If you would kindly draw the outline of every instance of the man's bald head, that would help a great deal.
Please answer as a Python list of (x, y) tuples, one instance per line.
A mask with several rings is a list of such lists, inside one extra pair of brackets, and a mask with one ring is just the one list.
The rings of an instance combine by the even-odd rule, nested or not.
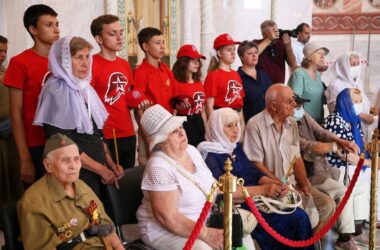
[(287, 92), (288, 94), (290, 90), (293, 94), (292, 89), (282, 83), (277, 83), (272, 85), (268, 88), (268, 89), (265, 95), (265, 99), (267, 107), (272, 101), (281, 101), (281, 98), (282, 100)]
[(293, 110), (296, 105), (296, 104), (293, 97), (293, 92), (291, 88), (281, 83), (276, 83), (278, 84), (273, 84), (267, 91), (265, 97), (266, 104), (266, 108), (272, 115), (274, 114), (283, 115), (287, 117), (293, 114)]

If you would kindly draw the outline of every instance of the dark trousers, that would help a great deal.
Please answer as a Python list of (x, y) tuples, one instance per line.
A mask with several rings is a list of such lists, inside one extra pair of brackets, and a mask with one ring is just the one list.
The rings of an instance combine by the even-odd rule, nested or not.
[[(119, 163), (124, 169), (133, 167), (135, 166), (136, 148), (136, 137), (134, 134), (133, 136), (121, 138), (117, 138), (116, 140), (118, 151)], [(114, 139), (106, 139), (113, 160), (116, 164), (116, 155), (115, 148)]]

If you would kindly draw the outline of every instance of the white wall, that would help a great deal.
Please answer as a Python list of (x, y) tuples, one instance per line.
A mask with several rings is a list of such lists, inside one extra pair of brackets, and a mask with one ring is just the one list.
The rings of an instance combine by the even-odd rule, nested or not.
[(75, 36), (80, 36), (91, 42), (94, 46), (94, 48), (98, 48), (90, 32), (90, 25), (92, 20), (98, 16), (104, 14), (105, 7), (104, 4), (104, 0), (66, 0), (62, 1), (52, 0), (0, 0), (0, 34), (8, 38), (9, 42), (8, 47), (8, 59), (13, 56), (32, 46), (33, 42), (32, 39), (25, 29), (22, 21), (24, 12), (30, 5), (42, 3), (51, 6), (58, 14), (58, 18), (60, 25), (61, 37), (68, 35)]
[[(179, 0), (178, 15), (178, 41), (180, 46), (186, 43), (193, 43), (209, 58), (208, 52), (211, 47), (216, 36), (223, 33), (229, 33), (237, 41), (261, 38), (260, 26), (261, 22), (267, 19), (271, 19), (277, 22), (280, 28), (287, 29), (295, 28), (301, 22), (311, 23), (312, 9), (312, 0), (301, 1), (297, 0), (229, 0)], [(74, 35), (81, 36), (90, 41), (97, 48), (95, 42), (90, 33), (90, 23), (96, 17), (105, 13), (105, 9), (111, 8), (115, 13), (117, 9), (117, 0), (0, 0), (0, 34), (6, 36), (9, 40), (9, 47), (8, 58), (9, 58), (32, 46), (33, 42), (23, 26), (22, 19), (24, 11), (31, 5), (40, 3), (47, 4), (57, 11), (60, 23), (61, 37), (67, 35)], [(327, 60), (332, 62), (341, 54), (352, 49), (353, 45), (357, 51), (363, 54), (363, 59), (367, 61), (368, 41), (368, 35), (356, 35), (354, 40), (351, 35), (312, 35), (312, 41), (317, 41), (331, 50)], [(370, 63), (369, 67), (364, 67), (362, 78), (365, 82), (369, 95), (377, 91), (380, 80), (380, 59), (380, 46), (379, 48), (380, 35), (372, 35), (369, 59)], [(208, 39), (202, 41), (202, 24), (205, 20), (210, 22)], [(332, 74), (328, 71), (323, 75), (323, 79), (327, 85), (332, 79)], [(240, 64), (238, 57), (233, 67), (236, 69)], [(208, 60), (204, 64), (204, 70), (208, 67)], [(201, 10), (206, 7), (207, 12)]]

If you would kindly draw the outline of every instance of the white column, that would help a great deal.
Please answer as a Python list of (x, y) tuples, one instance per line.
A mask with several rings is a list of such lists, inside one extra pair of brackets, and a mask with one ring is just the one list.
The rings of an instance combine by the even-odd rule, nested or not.
[(104, 0), (105, 8), (105, 14), (119, 15), (118, 14), (118, 0)]
[(205, 77), (206, 75), (210, 57), (209, 52), (213, 46), (214, 35), (213, 10), (213, 1), (209, 0), (201, 0), (201, 43), (200, 50), (203, 55), (206, 55), (207, 59), (204, 63), (204, 66), (202, 70), (202, 76)]
[(192, 25), (192, 10), (194, 11), (193, 7), (192, 9), (192, 4), (193, 0), (184, 0), (183, 3), (183, 43), (186, 44), (193, 44), (193, 38), (191, 37)]
[(280, 5), (280, 0), (271, 0), (271, 20), (277, 23), (282, 10), (279, 9)]

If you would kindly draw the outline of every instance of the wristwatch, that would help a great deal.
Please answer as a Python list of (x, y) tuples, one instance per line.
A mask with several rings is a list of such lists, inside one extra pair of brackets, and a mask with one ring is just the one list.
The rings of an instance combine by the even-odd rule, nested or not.
[(337, 152), (338, 148), (338, 147), (336, 142), (332, 142), (332, 152), (335, 153)]

